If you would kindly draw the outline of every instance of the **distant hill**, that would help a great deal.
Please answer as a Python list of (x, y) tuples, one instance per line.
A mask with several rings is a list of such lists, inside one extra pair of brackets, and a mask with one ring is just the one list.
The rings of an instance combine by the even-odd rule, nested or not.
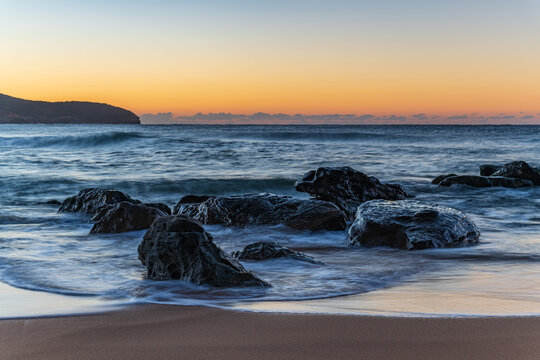
[(56, 102), (34, 101), (26, 100), (0, 94), (0, 124), (4, 123), (19, 124), (29, 123), (52, 124), (140, 124), (140, 118), (132, 112), (128, 110), (106, 104), (98, 103), (73, 101), (65, 102)]

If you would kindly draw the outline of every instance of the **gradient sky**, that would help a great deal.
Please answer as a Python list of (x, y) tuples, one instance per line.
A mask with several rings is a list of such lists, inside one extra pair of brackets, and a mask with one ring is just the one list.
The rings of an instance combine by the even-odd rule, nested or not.
[(86, 100), (110, 103), (130, 109), (138, 114), (172, 112), (174, 116), (213, 112), (251, 113), (356, 114), (391, 115), (433, 114), (446, 119), (476, 113), (498, 116), (513, 114), (518, 120), (528, 115), (540, 120), (540, 0), (450, 0), (295, 1), (267, 0), (129, 1), (10, 1), (0, 0), (0, 93), (31, 99), (56, 100)]

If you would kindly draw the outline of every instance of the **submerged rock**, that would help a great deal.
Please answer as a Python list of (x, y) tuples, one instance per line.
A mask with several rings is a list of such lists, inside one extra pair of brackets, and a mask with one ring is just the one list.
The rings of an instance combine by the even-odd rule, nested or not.
[(90, 232), (91, 234), (100, 233), (119, 233), (146, 229), (150, 227), (154, 220), (159, 217), (168, 215), (167, 213), (155, 207), (152, 207), (145, 204), (135, 204), (128, 202), (122, 202), (115, 205), (104, 207), (94, 216), (93, 220), (98, 221), (94, 225)]
[(138, 248), (139, 260), (146, 266), (148, 278), (155, 280), (184, 280), (200, 285), (209, 285), (217, 287), (250, 286), (266, 287), (271, 286), (245, 269), (237, 260), (231, 258), (214, 244), (212, 236), (204, 230), (201, 224), (187, 216), (180, 215), (178, 216), (167, 216), (159, 218), (155, 221), (147, 232)]
[(55, 199), (50, 199), (52, 200), (49, 200), (41, 202), (37, 202), (36, 205), (55, 205), (59, 206), (63, 203)]
[(294, 185), (297, 191), (308, 193), (318, 199), (331, 202), (336, 205), (345, 212), (349, 219), (353, 218), (357, 207), (363, 202), (376, 199), (395, 200), (405, 199), (407, 195), (401, 186), (396, 184), (385, 184), (381, 182), (375, 177), (371, 177), (350, 167), (339, 167), (335, 168), (327, 167), (321, 167), (316, 170), (308, 171), (301, 180), (296, 181)]
[(274, 242), (261, 241), (248, 245), (241, 251), (235, 251), (231, 253), (231, 257), (243, 260), (250, 260), (257, 261), (284, 257), (316, 264), (322, 264), (322, 262), (318, 261), (312, 257), (301, 252), (294, 251), (286, 247)]
[(489, 176), (490, 177), (471, 175), (462, 175), (460, 176), (455, 176), (446, 178), (440, 182), (440, 186), (450, 186), (456, 184), (461, 184), (476, 187), (493, 187), (495, 186), (500, 187), (513, 188), (524, 187), (528, 187), (532, 186), (532, 181), (514, 178), (501, 177)]
[(102, 207), (116, 204), (122, 202), (127, 202), (135, 204), (140, 203), (140, 201), (133, 199), (128, 195), (120, 191), (95, 188), (89, 188), (80, 191), (77, 195), (68, 198), (64, 200), (58, 212), (80, 212), (90, 214), (94, 214), (99, 211)]
[(375, 200), (363, 204), (358, 207), (356, 218), (348, 232), (348, 241), (350, 245), (371, 247), (378, 246), (386, 246), (408, 250), (413, 250), (431, 248), (448, 248), (469, 246), (478, 243), (480, 235), (478, 228), (465, 214), (455, 209), (424, 203), (412, 200), (391, 201)]
[(516, 161), (514, 162), (508, 163), (501, 167), (491, 175), (493, 176), (497, 176), (531, 181), (533, 185), (540, 186), (540, 170), (532, 167), (527, 163), (523, 161)]
[(458, 176), (457, 174), (448, 174), (446, 175), (441, 175), (436, 177), (436, 178), (432, 180), (431, 184), (438, 185), (444, 180), (448, 178)]
[(270, 194), (246, 194), (227, 197), (222, 196), (210, 197), (199, 203), (179, 203), (175, 208), (175, 213), (188, 215), (205, 224), (222, 224), (228, 226), (244, 227), (250, 225), (274, 225), (283, 224), (292, 228), (302, 230), (344, 230), (346, 226), (345, 216), (333, 203), (317, 200), (307, 200), (295, 199), (290, 197)]

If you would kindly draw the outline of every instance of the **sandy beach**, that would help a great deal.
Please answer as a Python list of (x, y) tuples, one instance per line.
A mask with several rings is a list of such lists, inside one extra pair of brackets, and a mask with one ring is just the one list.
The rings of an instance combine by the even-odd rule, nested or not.
[(140, 305), (117, 311), (99, 314), (62, 317), (7, 320), (0, 321), (1, 359), (382, 359), (537, 359), (540, 352), (540, 318), (529, 317), (469, 318), (402, 318), (328, 315), (301, 315), (227, 311), (213, 308), (151, 305)]

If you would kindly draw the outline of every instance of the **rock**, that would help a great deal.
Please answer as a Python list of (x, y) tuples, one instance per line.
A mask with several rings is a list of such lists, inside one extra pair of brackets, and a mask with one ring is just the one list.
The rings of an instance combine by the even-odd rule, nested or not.
[(540, 170), (532, 167), (524, 161), (517, 161), (508, 163), (501, 167), (491, 175), (494, 176), (512, 178), (531, 181), (533, 185), (540, 186)]
[(104, 207), (96, 214), (93, 219), (99, 221), (93, 227), (90, 232), (91, 234), (100, 233), (118, 233), (148, 229), (156, 218), (168, 215), (167, 213), (155, 207), (150, 207), (144, 204), (136, 204), (128, 202), (122, 202), (115, 205)]
[(348, 231), (348, 241), (350, 245), (371, 247), (376, 246), (387, 246), (400, 249), (413, 250), (431, 248), (448, 248), (468, 246), (478, 243), (480, 235), (478, 228), (465, 214), (455, 209), (408, 200), (394, 201), (374, 200), (363, 204), (358, 207), (356, 218)]
[(322, 264), (322, 262), (318, 261), (312, 257), (301, 252), (297, 252), (274, 242), (269, 242), (261, 241), (248, 245), (241, 251), (235, 251), (231, 253), (231, 257), (243, 260), (252, 260), (257, 261), (285, 257), (316, 264)]
[(479, 170), (480, 168), (480, 175), (483, 176), (490, 176), (500, 168), (501, 166), (490, 164), (482, 164), (484, 165), (480, 165)]
[(45, 202), (41, 202), (35, 203), (38, 205), (57, 205), (59, 206), (63, 203), (55, 199), (50, 199), (52, 200), (43, 201)]
[(528, 187), (532, 186), (532, 182), (528, 180), (524, 180), (520, 179), (503, 177), (496, 177), (492, 176), (488, 177), (472, 175), (461, 175), (444, 179), (440, 184), (440, 186), (450, 186), (456, 184), (460, 184), (467, 185), (475, 187), (494, 187), (492, 186), (511, 188)]
[(450, 177), (454, 177), (458, 175), (456, 174), (449, 174), (445, 175), (441, 175), (436, 177), (436, 178), (432, 180), (431, 184), (438, 185), (444, 180)]
[(168, 205), (161, 203), (143, 203), (144, 206), (155, 208), (160, 210), (168, 215), (171, 215), (172, 213), (172, 212)]
[(271, 286), (245, 269), (237, 260), (231, 258), (214, 244), (212, 236), (204, 230), (201, 224), (187, 216), (181, 215), (177, 216), (166, 216), (157, 219), (146, 233), (138, 248), (139, 260), (146, 266), (148, 278), (155, 280), (184, 280), (200, 285), (209, 285), (217, 287), (250, 286), (266, 287)]
[(245, 227), (249, 225), (271, 225), (284, 224), (292, 228), (302, 230), (306, 229), (314, 231), (321, 230), (344, 230), (346, 226), (346, 220), (344, 215), (335, 205), (328, 202), (317, 200), (302, 200), (284, 196), (269, 194), (246, 194), (227, 197), (222, 196), (212, 197), (201, 203), (189, 203), (179, 204), (175, 207), (176, 213), (190, 216), (204, 224), (222, 224), (228, 226)]
[(133, 199), (128, 195), (120, 191), (94, 188), (91, 188), (82, 190), (76, 195), (66, 199), (62, 204), (58, 212), (81, 212), (94, 215), (104, 206), (113, 205), (121, 202), (140, 203), (140, 201)]
[(306, 173), (302, 179), (296, 181), (294, 185), (297, 191), (308, 193), (318, 199), (333, 203), (346, 213), (349, 219), (353, 219), (357, 206), (363, 202), (376, 199), (395, 200), (405, 199), (407, 195), (400, 185), (392, 184), (383, 184), (377, 178), (369, 176), (363, 173), (348, 167), (340, 167), (336, 168), (322, 167)]
[(183, 197), (182, 197), (173, 210), (173, 214), (177, 214), (181, 205), (188, 204), (199, 204), (211, 198), (211, 196), (201, 195), (187, 195)]

